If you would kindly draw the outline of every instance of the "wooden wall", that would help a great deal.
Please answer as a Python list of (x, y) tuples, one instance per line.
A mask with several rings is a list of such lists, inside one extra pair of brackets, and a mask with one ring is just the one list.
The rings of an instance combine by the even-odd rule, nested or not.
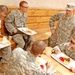
[[(27, 24), (29, 28), (34, 29), (39, 28), (48, 27), (49, 23), (50, 17), (56, 13), (60, 12), (61, 11), (63, 10), (54, 10), (50, 9), (52, 10), (48, 9), (42, 9), (30, 8), (27, 13), (28, 15), (28, 17)], [(19, 8), (14, 7), (16, 8), (9, 7), (9, 11), (14, 10)]]
[[(57, 10), (43, 9), (38, 9), (30, 8), (27, 13), (28, 14), (28, 18), (27, 23), (26, 23), (29, 28), (34, 30), (38, 33), (37, 34), (32, 36), (36, 39), (34, 40), (47, 40), (48, 38), (51, 34), (49, 24), (50, 17), (55, 14), (61, 11), (64, 11), (62, 10)], [(3, 19), (2, 29), (1, 27), (2, 34), (7, 35), (6, 32), (4, 21)], [(17, 7), (13, 8), (15, 7), (9, 7), (9, 12), (11, 12), (12, 10), (19, 9)], [(13, 44), (14, 44), (14, 43), (13, 42)]]

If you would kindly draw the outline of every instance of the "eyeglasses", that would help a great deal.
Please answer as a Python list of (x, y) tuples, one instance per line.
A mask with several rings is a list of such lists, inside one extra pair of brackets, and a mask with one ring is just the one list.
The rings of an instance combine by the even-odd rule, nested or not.
[(75, 44), (72, 40), (70, 42), (73, 44)]
[(29, 8), (29, 6), (25, 7), (26, 6), (22, 6), (22, 8)]

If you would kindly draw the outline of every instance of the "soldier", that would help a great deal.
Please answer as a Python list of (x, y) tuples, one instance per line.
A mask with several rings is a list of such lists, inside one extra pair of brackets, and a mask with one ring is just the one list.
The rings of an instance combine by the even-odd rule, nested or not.
[[(48, 42), (48, 46), (54, 47), (55, 46), (60, 44), (64, 42), (66, 42), (70, 40), (70, 36), (71, 36), (73, 32), (72, 33), (73, 29), (74, 27), (75, 29), (75, 18), (74, 14), (75, 4), (71, 3), (68, 3), (66, 9), (66, 14), (65, 12), (61, 12), (54, 15), (50, 18), (50, 26), (52, 34), (52, 35), (53, 36), (49, 37)], [(58, 21), (58, 24), (55, 28), (54, 24), (55, 21)]]
[[(10, 55), (11, 55), (11, 46), (7, 46), (7, 47), (2, 48), (0, 50), (2, 50), (2, 56), (0, 61), (0, 72), (3, 72), (3, 69), (4, 69), (4, 64), (6, 65), (7, 64), (10, 58)], [(0, 5), (0, 29), (1, 29), (1, 20), (2, 20), (2, 18), (6, 17), (7, 14), (8, 13), (8, 8), (5, 5)], [(0, 38), (3, 38), (4, 37), (4, 35), (0, 34)], [(2, 33), (0, 32), (0, 33)], [(0, 44), (1, 45), (1, 44)]]
[(6, 18), (5, 22), (5, 26), (8, 31), (10, 34), (11, 36), (12, 34), (12, 39), (17, 43), (19, 47), (23, 48), (25, 51), (27, 49), (30, 44), (30, 43), (34, 41), (32, 37), (32, 36), (27, 35), (19, 31), (18, 30), (19, 26), (20, 28), (23, 27), (27, 27), (26, 23), (27, 19), (27, 14), (26, 13), (28, 9), (28, 7), (29, 7), (27, 2), (25, 1), (21, 1), (19, 4), (19, 8), (20, 9), (11, 11), (11, 14), (10, 12)]
[(9, 62), (7, 68), (5, 72), (5, 75), (54, 75), (54, 71), (52, 74), (51, 72), (49, 68), (50, 68), (50, 64), (49, 63), (45, 64), (46, 70), (41, 68), (36, 62), (36, 60), (39, 54), (42, 54), (46, 47), (46, 46), (45, 42), (41, 41), (37, 41), (33, 42), (33, 43), (30, 51), (24, 51), (24, 50), (20, 48), (16, 48), (13, 52), (13, 53)]
[[(54, 47), (51, 52), (54, 53), (58, 54), (58, 53), (62, 52), (66, 54), (68, 56), (75, 60), (75, 35), (74, 33), (71, 37), (71, 41), (66, 43), (63, 43), (59, 45)], [(72, 64), (71, 68), (74, 73), (75, 71), (75, 65), (73, 65)], [(72, 67), (74, 66), (74, 68)]]

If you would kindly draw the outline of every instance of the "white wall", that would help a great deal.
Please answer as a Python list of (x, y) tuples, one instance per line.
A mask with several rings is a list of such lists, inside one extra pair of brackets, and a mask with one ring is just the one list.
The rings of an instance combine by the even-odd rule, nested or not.
[[(25, 0), (28, 2), (29, 6), (29, 7), (40, 8), (54, 9), (65, 9), (66, 5), (66, 4), (70, 2), (75, 3), (75, 0)], [(0, 0), (0, 5), (3, 4), (3, 5), (12, 6), (18, 6), (19, 2), (23, 0)]]

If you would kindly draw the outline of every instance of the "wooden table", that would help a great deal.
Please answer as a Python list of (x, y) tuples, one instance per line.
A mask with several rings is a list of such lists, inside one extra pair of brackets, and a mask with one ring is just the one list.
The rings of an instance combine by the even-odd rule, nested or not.
[(57, 66), (58, 64), (57, 71), (61, 73), (61, 75), (73, 75), (75, 74), (68, 69), (59, 63), (50, 56), (51, 54), (51, 50), (52, 48), (51, 47), (47, 47), (45, 51), (44, 50), (44, 54), (42, 54), (42, 58), (43, 58), (48, 61), (51, 62), (55, 63)]

